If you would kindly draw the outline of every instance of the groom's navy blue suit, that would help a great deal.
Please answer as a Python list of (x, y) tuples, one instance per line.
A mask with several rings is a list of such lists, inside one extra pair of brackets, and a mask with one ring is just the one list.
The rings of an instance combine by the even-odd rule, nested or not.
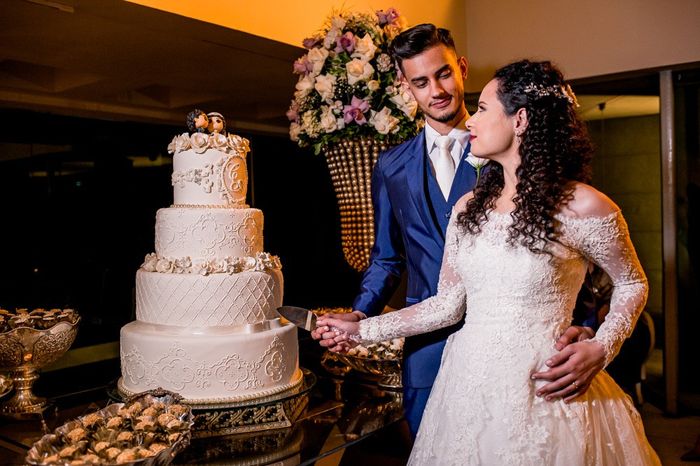
[[(360, 293), (354, 301), (353, 308), (371, 316), (381, 313), (400, 281), (403, 270), (407, 271), (408, 282), (406, 304), (410, 305), (420, 302), (437, 293), (437, 285), (443, 254), (445, 234), (452, 208), (458, 199), (473, 189), (476, 181), (476, 170), (464, 160), (469, 152), (468, 144), (457, 168), (449, 196), (446, 202), (431, 169), (423, 130), (414, 138), (381, 154), (373, 171), (372, 188), (376, 236), (369, 267), (364, 274)], [(462, 323), (438, 331), (408, 338), (404, 348), (403, 378), (405, 415), (415, 436), (428, 396), (438, 371), (445, 342), (448, 336), (460, 327)]]

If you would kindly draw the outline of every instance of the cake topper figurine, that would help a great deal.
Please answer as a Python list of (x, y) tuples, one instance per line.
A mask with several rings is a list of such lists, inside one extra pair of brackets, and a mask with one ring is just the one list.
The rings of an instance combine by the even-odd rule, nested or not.
[(224, 116), (217, 112), (211, 112), (207, 114), (209, 123), (208, 124), (208, 129), (209, 133), (218, 133), (223, 135), (227, 135), (226, 128), (226, 122)]
[(199, 109), (195, 109), (188, 113), (186, 118), (186, 122), (188, 129), (191, 134), (196, 132), (203, 133), (207, 132), (209, 121), (206, 113)]

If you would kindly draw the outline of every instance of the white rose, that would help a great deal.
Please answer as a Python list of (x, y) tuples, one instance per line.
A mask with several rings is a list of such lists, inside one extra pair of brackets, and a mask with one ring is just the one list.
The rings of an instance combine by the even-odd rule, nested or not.
[(210, 139), (211, 145), (213, 148), (220, 149), (224, 149), (226, 148), (228, 144), (228, 140), (226, 136), (222, 134), (218, 133), (215, 133), (210, 135)]
[(229, 148), (234, 150), (243, 157), (249, 152), (249, 141), (243, 137), (229, 133), (227, 137), (227, 144)]
[(399, 128), (399, 120), (391, 115), (391, 111), (388, 107), (384, 107), (378, 112), (372, 110), (369, 122), (380, 134), (388, 134), (397, 131)]
[(354, 51), (351, 56), (354, 58), (359, 58), (363, 59), (367, 61), (371, 60), (374, 56), (376, 52), (377, 48), (373, 42), (372, 38), (369, 34), (365, 34), (362, 39), (357, 39), (355, 45)]
[(322, 106), (321, 111), (320, 124), (325, 133), (331, 133), (337, 129), (337, 119), (333, 112), (331, 108), (327, 106)]
[(296, 99), (300, 99), (307, 96), (311, 90), (313, 90), (315, 83), (315, 79), (312, 75), (301, 76), (295, 87), (296, 88), (295, 97)]
[(243, 269), (246, 270), (250, 270), (254, 269), (257, 263), (256, 257), (252, 257), (248, 256), (250, 257), (245, 257), (243, 265)]
[(175, 148), (176, 152), (179, 152), (187, 150), (191, 148), (190, 137), (188, 133), (183, 133), (179, 136), (178, 136), (176, 141), (175, 142)]
[(371, 80), (367, 82), (367, 87), (371, 92), (375, 92), (376, 91), (380, 88), (380, 84), (379, 81), (375, 80)]
[(172, 262), (169, 259), (163, 258), (157, 260), (156, 265), (156, 271), (162, 273), (166, 273), (171, 272), (173, 266)]
[(302, 131), (302, 127), (299, 123), (292, 122), (290, 125), (289, 134), (290, 138), (293, 142), (297, 142)]
[(141, 267), (144, 271), (151, 272), (155, 272), (156, 270), (156, 265), (158, 261), (157, 255), (154, 253), (150, 253), (145, 256), (145, 258), (144, 262)]
[(197, 153), (202, 153), (206, 151), (208, 147), (209, 143), (209, 139), (207, 134), (201, 133), (193, 133), (190, 138), (191, 145), (193, 150)]
[(410, 118), (414, 119), (416, 115), (418, 107), (417, 101), (413, 97), (408, 91), (404, 91), (390, 98), (391, 101), (405, 114)]
[(354, 59), (347, 63), (346, 62), (346, 67), (348, 79), (348, 84), (353, 85), (359, 81), (363, 81), (367, 80), (371, 77), (374, 72), (374, 69), (369, 62), (364, 61), (359, 59)]
[(167, 152), (170, 154), (174, 154), (176, 151), (176, 143), (178, 139), (178, 136), (174, 136), (172, 140), (168, 145), (167, 148)]
[(312, 71), (310, 74), (314, 76), (318, 75), (321, 71), (325, 62), (325, 61), (329, 54), (329, 50), (322, 48), (312, 48), (307, 55), (307, 59), (312, 65)]
[(328, 75), (320, 75), (316, 77), (316, 82), (314, 87), (324, 101), (330, 101), (333, 97), (334, 90), (337, 79), (336, 76), (327, 74)]
[(200, 262), (195, 264), (194, 263), (193, 269), (194, 273), (205, 276), (211, 273), (211, 269), (210, 265), (206, 262)]

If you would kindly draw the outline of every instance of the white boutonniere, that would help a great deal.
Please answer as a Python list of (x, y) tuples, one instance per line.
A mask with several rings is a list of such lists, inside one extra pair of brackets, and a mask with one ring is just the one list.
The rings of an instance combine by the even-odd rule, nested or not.
[(476, 184), (478, 184), (481, 169), (490, 161), (486, 158), (480, 158), (475, 156), (469, 151), (467, 158), (464, 160), (476, 169), (477, 177)]

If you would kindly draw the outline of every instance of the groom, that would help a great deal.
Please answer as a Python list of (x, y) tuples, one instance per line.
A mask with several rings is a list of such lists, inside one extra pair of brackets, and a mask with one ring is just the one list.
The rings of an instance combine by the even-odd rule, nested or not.
[[(391, 45), (391, 53), (426, 120), (425, 128), (414, 138), (381, 154), (373, 172), (372, 189), (376, 236), (369, 267), (364, 274), (360, 292), (353, 304), (354, 313), (334, 316), (348, 320), (357, 320), (380, 314), (399, 284), (403, 272), (407, 271), (408, 281), (406, 305), (418, 303), (437, 293), (437, 283), (443, 255), (446, 228), (454, 205), (459, 198), (473, 189), (477, 179), (476, 169), (466, 161), (469, 150), (469, 135), (464, 124), (469, 117), (464, 101), (464, 81), (467, 76), (467, 63), (465, 57), (458, 57), (450, 31), (429, 24), (421, 24), (403, 32), (394, 39)], [(406, 338), (403, 364), (404, 410), (412, 435), (417, 433), (424, 409), (440, 365), (442, 353), (447, 337), (461, 327), (462, 323), (430, 333)], [(318, 330), (311, 335), (325, 346), (334, 346), (333, 333)], [(578, 331), (572, 328), (566, 334), (567, 339), (576, 340)], [(558, 373), (549, 379), (556, 381)]]

